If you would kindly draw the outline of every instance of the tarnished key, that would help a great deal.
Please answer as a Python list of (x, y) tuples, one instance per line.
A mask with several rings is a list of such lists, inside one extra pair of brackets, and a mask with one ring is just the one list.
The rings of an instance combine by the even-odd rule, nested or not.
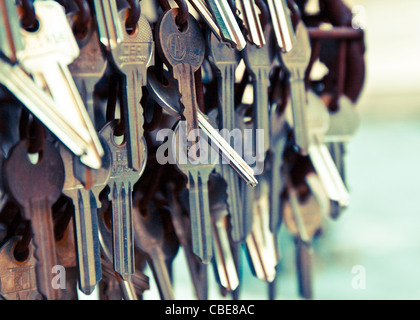
[(295, 144), (298, 150), (303, 155), (308, 154), (309, 140), (307, 118), (307, 100), (305, 86), (305, 72), (310, 61), (311, 51), (309, 36), (306, 28), (303, 22), (299, 22), (296, 29), (296, 41), (293, 49), (286, 53), (283, 53), (281, 57), (284, 65), (288, 70), (290, 74), (290, 85), (293, 116), (293, 121)]
[(80, 173), (86, 173), (86, 168), (64, 147), (60, 145), (60, 152), (65, 165), (65, 182), (63, 192), (65, 195), (72, 199), (74, 207), (74, 220), (76, 243), (77, 258), (79, 273), (79, 287), (82, 292), (89, 295), (93, 292), (97, 283), (101, 280), (102, 276), (100, 261), (100, 245), (98, 235), (98, 230), (97, 209), (101, 207), (101, 203), (99, 199), (99, 194), (107, 184), (111, 173), (111, 154), (105, 142), (102, 142), (104, 153), (100, 169), (96, 170), (89, 170), (87, 173), (93, 176), (91, 180), (95, 182), (87, 189), (82, 182)]
[(176, 161), (176, 167), (188, 178), (187, 186), (189, 193), (189, 207), (191, 223), (191, 229), (193, 245), (193, 251), (201, 260), (205, 264), (209, 263), (212, 257), (212, 240), (209, 203), (208, 184), (209, 175), (215, 169), (215, 164), (210, 158), (212, 153), (204, 154), (204, 148), (200, 148), (200, 157), (199, 162), (190, 162), (195, 158), (191, 158), (187, 152), (187, 126), (186, 121), (180, 121), (175, 128), (175, 137), (172, 148), (173, 156)]
[(107, 61), (102, 52), (94, 19), (92, 19), (86, 37), (77, 41), (80, 51), (79, 55), (69, 66), (70, 72), (79, 91), (81, 97), (90, 117), (96, 128), (98, 128), (97, 120), (95, 116), (94, 92), (95, 86), (97, 83), (103, 76), (107, 66)]
[(259, 279), (269, 283), (274, 281), (276, 276), (276, 268), (279, 259), (276, 244), (275, 235), (270, 231), (269, 224), (269, 187), (268, 180), (265, 176), (261, 180), (255, 192), (253, 206), (253, 213), (252, 230), (246, 239), (246, 246), (248, 259), (254, 275)]
[(16, 258), (14, 251), (16, 245), (21, 240), (21, 236), (14, 236), (6, 241), (0, 248), (0, 296), (7, 300), (40, 300), (42, 298), (37, 289), (37, 282), (35, 269), (37, 261), (33, 255), (34, 249), (33, 243), (29, 245), (29, 252), (27, 257), (21, 260)]
[[(239, 58), (235, 50), (230, 48), (225, 44), (217, 40), (213, 34), (208, 33), (208, 46), (210, 54), (209, 58), (216, 70), (217, 75), (218, 111), (218, 122), (219, 130), (224, 130), (228, 143), (232, 131), (236, 129), (235, 118), (234, 92), (235, 72)], [(227, 184), (227, 198), (228, 210), (231, 216), (232, 230), (232, 237), (235, 242), (244, 239), (244, 232), (241, 227), (240, 216), (242, 212), (241, 208), (239, 182), (238, 178), (233, 169), (227, 165), (223, 164), (222, 157), (220, 157), (220, 165), (215, 168), (223, 177)], [(233, 148), (233, 142), (230, 142)]]
[(305, 200), (300, 200), (297, 189), (289, 183), (287, 185), (288, 199), (284, 204), (284, 222), (290, 233), (296, 236), (296, 258), (299, 287), (299, 293), (303, 298), (310, 299), (312, 298), (312, 277), (311, 262), (313, 254), (312, 241), (315, 233), (320, 226), (322, 217), (321, 210), (319, 203), (311, 192), (309, 195), (304, 196)]
[(17, 12), (17, 6), (15, 2), (5, 0), (1, 0), (0, 3), (0, 50), (3, 55), (8, 58), (10, 62), (14, 64), (18, 61), (18, 56), (23, 50), (23, 44), (20, 33), (20, 23)]
[(134, 259), (134, 241), (132, 215), (132, 195), (133, 187), (142, 174), (146, 165), (147, 155), (147, 151), (144, 137), (140, 138), (141, 153), (142, 165), (137, 172), (128, 166), (129, 160), (128, 144), (125, 140), (121, 145), (116, 142), (114, 132), (119, 120), (115, 120), (107, 123), (101, 130), (100, 133), (107, 143), (112, 154), (111, 171), (111, 175), (108, 184), (110, 191), (108, 197), (112, 204), (113, 245), (113, 254), (114, 270), (125, 280), (129, 280), (131, 276), (135, 272)]
[(79, 133), (88, 144), (88, 148), (85, 151), (80, 160), (88, 166), (96, 169), (100, 167), (103, 150), (96, 132), (72, 78), (67, 66), (78, 56), (79, 50), (72, 31), (68, 23), (63, 7), (54, 1), (35, 1), (34, 5), (39, 23), (39, 28), (35, 31), (28, 31), (22, 28), (21, 29), (25, 49), (20, 58), (20, 62), (34, 77), (37, 82), (48, 90), (57, 106), (56, 110), (64, 119), (75, 127)]
[(257, 46), (257, 47), (261, 47), (265, 45), (265, 38), (264, 34), (258, 14), (257, 10), (257, 6), (254, 0), (237, 0), (238, 8), (240, 11), (240, 17), (242, 18), (245, 27), (248, 32), (247, 38), (249, 42)]
[(226, 194), (225, 183), (223, 179), (217, 175), (213, 174), (210, 179), (211, 179), (210, 187), (209, 191), (212, 196), (210, 202), (210, 208), (213, 237), (213, 241), (214, 257), (213, 262), (217, 272), (216, 277), (219, 281), (221, 286), (229, 292), (234, 291), (239, 285), (239, 279), (230, 245), (228, 234), (228, 214), (226, 204)]
[(51, 282), (54, 275), (51, 268), (57, 264), (51, 206), (57, 200), (61, 193), (64, 183), (64, 165), (59, 153), (50, 142), (44, 140), (44, 145), (37, 164), (32, 164), (28, 157), (26, 141), (22, 141), (13, 147), (4, 165), (4, 177), (8, 192), (12, 197), (23, 209), (23, 218), (31, 221), (32, 237), (32, 243), (35, 249), (34, 255), (37, 260), (36, 269), (36, 275), (39, 292), (48, 300), (56, 300), (60, 299), (61, 293), (61, 289), (55, 289), (51, 286)]
[(295, 36), (291, 20), (291, 16), (288, 8), (286, 0), (267, 0), (270, 15), (272, 24), (275, 34), (277, 41), (278, 46), (281, 48), (282, 52), (289, 52), (293, 47), (295, 40)]
[(160, 295), (162, 300), (175, 300), (173, 290), (167, 266), (165, 262), (165, 255), (163, 247), (165, 241), (164, 232), (164, 228), (159, 216), (160, 214), (159, 210), (150, 205), (149, 209), (145, 212), (140, 212), (138, 208), (134, 206), (133, 214), (133, 218), (135, 238), (136, 246), (148, 255), (150, 265), (157, 283)]
[[(257, 161), (262, 162), (264, 161), (264, 157), (270, 146), (270, 129), (269, 112), (270, 106), (268, 100), (268, 89), (270, 85), (269, 76), (273, 63), (275, 53), (273, 43), (273, 34), (271, 26), (267, 24), (264, 35), (267, 40), (267, 44), (260, 48), (254, 45), (248, 45), (246, 49), (243, 53), (244, 60), (248, 71), (252, 76), (253, 88), (253, 100), (253, 122), (254, 134), (253, 145), (254, 151), (257, 156)], [(264, 129), (264, 141), (257, 140), (257, 129)], [(263, 142), (263, 146), (258, 146)], [(264, 152), (261, 154), (260, 150)]]
[[(219, 133), (199, 110), (197, 111), (199, 126), (205, 136), (209, 141), (210, 146), (215, 149), (246, 183), (252, 186), (256, 186), (258, 182), (254, 176), (254, 171), (236, 152), (230, 145)], [(148, 69), (148, 86), (149, 92), (161, 107), (172, 116), (177, 118), (181, 118), (182, 110), (179, 100), (179, 93), (177, 89), (176, 81), (171, 79), (170, 77), (166, 77), (169, 83), (165, 86), (160, 83), (153, 71), (153, 67)]]
[(246, 41), (231, 9), (227, 0), (206, 0), (220, 29), (223, 40), (229, 43), (232, 47), (240, 51), (244, 49), (246, 45)]
[(171, 182), (167, 187), (169, 209), (176, 234), (180, 244), (183, 248), (190, 275), (194, 288), (196, 296), (198, 300), (208, 300), (207, 265), (201, 263), (200, 259), (193, 253), (192, 246), (192, 242), (190, 228), (190, 222), (186, 213), (185, 215), (180, 203), (175, 194), (175, 188)]
[(121, 41), (113, 50), (111, 47), (111, 54), (113, 63), (121, 74), (122, 78), (122, 107), (126, 129), (125, 134), (125, 140), (128, 146), (128, 165), (135, 170), (142, 171), (143, 159), (142, 160), (143, 153), (141, 141), (144, 131), (143, 127), (144, 123), (143, 108), (140, 104), (142, 93), (142, 87), (146, 85), (147, 77), (147, 68), (154, 63), (154, 45), (151, 28), (147, 20), (144, 16), (140, 16), (135, 30), (130, 35), (125, 27), (126, 16), (125, 11), (120, 13), (118, 22), (123, 30), (123, 36)]
[(156, 43), (157, 49), (161, 57), (170, 69), (174, 79), (178, 80), (178, 90), (180, 94), (181, 103), (184, 108), (182, 113), (187, 122), (188, 134), (193, 130), (199, 127), (198, 123), (197, 108), (196, 90), (194, 78), (194, 72), (198, 70), (204, 60), (205, 52), (205, 41), (200, 26), (193, 16), (189, 15), (185, 29), (186, 30), (180, 31), (175, 21), (179, 9), (171, 9), (163, 14), (156, 27)]

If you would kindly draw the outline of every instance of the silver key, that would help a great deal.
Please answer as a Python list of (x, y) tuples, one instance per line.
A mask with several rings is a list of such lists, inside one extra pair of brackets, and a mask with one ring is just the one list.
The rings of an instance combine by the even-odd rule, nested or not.
[(18, 62), (18, 57), (23, 50), (23, 44), (22, 39), (20, 33), (20, 23), (17, 12), (17, 7), (14, 1), (1, 0), (0, 3), (0, 50), (3, 55), (8, 58), (11, 63), (14, 64)]
[(229, 240), (227, 228), (228, 224), (228, 214), (226, 204), (226, 196), (223, 179), (214, 175), (212, 177), (212, 189), (210, 190), (211, 198), (210, 207), (213, 235), (213, 239), (214, 257), (213, 261), (215, 265), (215, 270), (217, 270), (217, 278), (219, 281), (221, 286), (230, 292), (235, 290), (239, 285), (239, 279), (232, 253)]
[(114, 49), (119, 45), (123, 38), (123, 26), (119, 20), (119, 16), (117, 8), (117, 2), (114, 0), (93, 0), (93, 4), (97, 23), (99, 37), (100, 41), (104, 46), (108, 52)]
[[(101, 203), (99, 199), (99, 194), (107, 184), (110, 177), (111, 169), (110, 151), (104, 141), (104, 155), (102, 159), (102, 165), (100, 169), (96, 170), (85, 168), (65, 147), (61, 146), (60, 151), (62, 157), (65, 165), (65, 182), (63, 192), (65, 195), (72, 199), (75, 208), (74, 213), (74, 219), (77, 255), (79, 274), (79, 286), (81, 291), (88, 295), (92, 293), (97, 283), (101, 280), (102, 276), (100, 261), (100, 246), (98, 234), (98, 230), (97, 209), (101, 207)], [(87, 188), (83, 184), (80, 177), (80, 172), (93, 176), (92, 181), (95, 181)]]
[(78, 47), (71, 29), (66, 18), (63, 7), (54, 1), (36, 1), (34, 5), (40, 26), (36, 31), (32, 32), (21, 29), (25, 49), (21, 56), (20, 61), (25, 68), (34, 76), (35, 80), (47, 88), (52, 97), (58, 107), (57, 112), (75, 127), (89, 144), (89, 149), (86, 150), (87, 153), (81, 156), (81, 161), (90, 167), (95, 168), (99, 168), (101, 164), (101, 159), (103, 151), (97, 134), (75, 85), (67, 66), (76, 58), (79, 53)]
[(201, 17), (206, 23), (215, 36), (221, 41), (222, 41), (222, 34), (216, 21), (212, 13), (208, 7), (207, 3), (203, 0), (189, 0), (190, 5), (191, 4)]
[[(210, 213), (208, 193), (208, 181), (210, 173), (214, 170), (215, 165), (211, 158), (206, 161), (194, 163), (190, 162), (196, 158), (190, 156), (192, 147), (187, 154), (187, 125), (184, 121), (180, 121), (175, 128), (175, 138), (173, 141), (174, 144), (172, 148), (173, 156), (176, 161), (176, 166), (188, 179), (187, 187), (189, 191), (189, 206), (191, 222), (191, 227), (193, 246), (193, 251), (205, 264), (209, 263), (212, 257), (212, 239), (210, 217)], [(199, 156), (204, 159), (203, 148), (199, 151), (203, 153)]]
[(22, 237), (18, 236), (14, 236), (6, 241), (0, 248), (0, 297), (1, 297), (7, 300), (39, 300), (42, 298), (37, 289), (37, 282), (35, 269), (37, 261), (33, 254), (34, 250), (32, 242), (28, 248), (29, 252), (27, 257), (22, 261), (16, 259), (14, 252), (15, 247)]
[(111, 52), (113, 63), (121, 73), (123, 82), (122, 105), (126, 130), (125, 134), (129, 152), (128, 162), (129, 166), (135, 170), (140, 171), (142, 168), (143, 158), (141, 142), (144, 131), (143, 127), (144, 123), (143, 108), (140, 104), (142, 93), (142, 87), (146, 85), (147, 78), (147, 68), (153, 64), (154, 52), (154, 45), (151, 28), (147, 20), (144, 16), (140, 16), (136, 29), (131, 36), (125, 29), (126, 12), (121, 12), (119, 16), (119, 22), (123, 31), (123, 36), (122, 40)]
[[(216, 150), (223, 158), (237, 173), (246, 183), (255, 186), (258, 182), (254, 176), (254, 173), (251, 167), (243, 160), (223, 137), (213, 127), (204, 114), (197, 110), (199, 127), (204, 135), (209, 141), (210, 146)], [(179, 94), (175, 80), (174, 80), (169, 77), (165, 77), (170, 80), (167, 86), (162, 85), (153, 72), (153, 67), (148, 69), (148, 82), (147, 86), (150, 93), (158, 104), (169, 114), (179, 119), (181, 118), (182, 109), (179, 100)]]
[(264, 34), (258, 14), (257, 8), (255, 0), (237, 0), (238, 8), (240, 11), (240, 15), (248, 32), (247, 38), (249, 42), (257, 46), (257, 47), (261, 47), (265, 45), (265, 39)]
[(305, 72), (309, 63), (311, 54), (311, 50), (309, 38), (307, 30), (303, 22), (299, 22), (296, 29), (296, 41), (292, 50), (282, 54), (282, 61), (290, 73), (290, 83), (293, 119), (295, 144), (301, 154), (305, 156), (308, 152), (309, 144), (307, 117), (307, 102), (305, 86)]
[(232, 47), (240, 51), (244, 49), (246, 45), (246, 41), (241, 31), (227, 0), (206, 0), (220, 29), (223, 40), (231, 44)]
[[(235, 76), (235, 71), (237, 66), (238, 56), (234, 49), (229, 48), (224, 44), (216, 39), (216, 37), (209, 33), (208, 44), (210, 55), (210, 60), (217, 71), (218, 101), (218, 120), (219, 130), (227, 130), (230, 134), (236, 128), (235, 119), (234, 90)], [(228, 210), (231, 216), (232, 230), (232, 237), (234, 241), (238, 241), (243, 240), (244, 233), (241, 227), (241, 213), (239, 181), (233, 169), (224, 164), (220, 156), (220, 165), (215, 168), (221, 175), (227, 183), (227, 198)]]
[(148, 212), (140, 212), (138, 208), (134, 206), (133, 213), (133, 218), (135, 238), (136, 246), (148, 255), (150, 265), (153, 271), (158, 287), (160, 295), (162, 300), (175, 300), (173, 290), (167, 266), (165, 262), (165, 254), (163, 249), (164, 243), (164, 234), (162, 222), (159, 218), (159, 211), (151, 205)]
[(128, 146), (126, 142), (118, 145), (115, 141), (114, 131), (118, 121), (116, 120), (108, 123), (101, 129), (100, 133), (106, 141), (112, 154), (111, 171), (111, 175), (108, 184), (110, 191), (108, 197), (112, 204), (113, 240), (113, 258), (115, 271), (125, 280), (129, 280), (131, 276), (135, 272), (134, 261), (134, 241), (132, 215), (132, 192), (134, 184), (138, 181), (142, 174), (146, 165), (147, 153), (146, 145), (143, 136), (141, 139), (141, 159), (143, 159), (142, 166), (138, 172), (128, 166)]
[(101, 49), (95, 22), (93, 19), (89, 26), (88, 32), (85, 38), (81, 40), (76, 40), (79, 46), (80, 52), (79, 56), (69, 65), (69, 69), (78, 90), (85, 106), (92, 121), (96, 126), (94, 96), (94, 92), (95, 86), (104, 74), (107, 67), (107, 61), (103, 54)]
[[(253, 112), (253, 121), (254, 135), (253, 144), (254, 152), (257, 156), (257, 161), (262, 162), (264, 161), (265, 155), (270, 146), (270, 125), (269, 118), (270, 108), (268, 100), (269, 76), (273, 63), (274, 58), (273, 35), (272, 29), (270, 25), (267, 25), (264, 35), (267, 40), (267, 44), (260, 48), (253, 45), (248, 45), (243, 55), (246, 66), (252, 77), (254, 95)], [(264, 129), (264, 134), (263, 149), (257, 145), (261, 142), (256, 140), (257, 136), (256, 131), (258, 129)], [(264, 152), (261, 154), (260, 150)]]
[(289, 52), (293, 47), (295, 40), (295, 36), (291, 20), (290, 12), (287, 6), (286, 0), (267, 0), (271, 20), (276, 37), (278, 46), (281, 48), (282, 52)]

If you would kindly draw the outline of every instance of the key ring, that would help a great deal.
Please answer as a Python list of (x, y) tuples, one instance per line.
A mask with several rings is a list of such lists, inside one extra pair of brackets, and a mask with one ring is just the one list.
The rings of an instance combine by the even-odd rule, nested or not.
[(128, 8), (128, 13), (125, 26), (128, 33), (131, 34), (135, 31), (136, 27), (137, 24), (141, 15), (141, 9), (140, 2), (137, 0), (127, 0), (130, 6), (129, 10)]
[(256, 6), (259, 8), (260, 12), (260, 19), (262, 28), (264, 31), (267, 24), (269, 21), (269, 13), (268, 8), (265, 2), (261, 0), (255, 0)]
[[(179, 9), (175, 21), (178, 26), (183, 26), (187, 23), (189, 14), (188, 10), (188, 6), (184, 0), (175, 0), (176, 4), (177, 4)], [(171, 9), (168, 0), (159, 0), (159, 3), (163, 10), (166, 11), (170, 9)]]
[(76, 13), (76, 18), (74, 23), (73, 26), (73, 32), (76, 38), (80, 40), (82, 39), (87, 35), (88, 29), (89, 24), (91, 20), (91, 14), (89, 5), (87, 1), (85, 0), (75, 0), (77, 6), (79, 10), (77, 14)]
[(44, 143), (46, 136), (45, 128), (41, 122), (36, 118), (32, 117), (32, 120), (29, 113), (26, 109), (22, 109), (21, 119), (19, 123), (19, 135), (22, 140), (26, 139), (28, 146), (28, 153), (33, 154), (40, 153), (43, 149)]
[(36, 23), (36, 16), (34, 7), (33, 2), (32, 0), (21, 0), (21, 7), (22, 13), (20, 21), (21, 19), (21, 24), (23, 28), (28, 29), (35, 27)]

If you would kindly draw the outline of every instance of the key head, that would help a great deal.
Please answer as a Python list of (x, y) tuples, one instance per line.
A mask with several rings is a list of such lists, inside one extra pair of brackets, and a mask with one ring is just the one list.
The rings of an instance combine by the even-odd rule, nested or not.
[(83, 39), (77, 39), (77, 43), (79, 47), (80, 51), (79, 55), (68, 67), (73, 77), (91, 76), (98, 79), (103, 75), (107, 66), (107, 61), (105, 57), (102, 52), (99, 40), (98, 33), (96, 29), (96, 23), (95, 19), (92, 19), (88, 29), (87, 34)]
[(73, 34), (65, 14), (64, 9), (61, 5), (53, 1), (35, 1), (34, 6), (39, 24), (39, 28), (35, 31), (27, 31), (21, 27), (21, 32), (23, 39), (25, 49), (22, 53), (20, 57), (24, 65), (30, 65), (29, 69), (42, 68), (46, 64), (42, 62), (48, 57), (52, 60), (56, 60), (66, 65), (72, 62), (79, 54), (79, 48)]
[(123, 30), (122, 35), (121, 43), (112, 50), (112, 54), (113, 60), (119, 70), (123, 72), (128, 71), (134, 67), (144, 70), (144, 76), (146, 74), (147, 67), (153, 64), (154, 48), (153, 36), (151, 28), (145, 16), (141, 15), (136, 26), (136, 28), (130, 35), (127, 31), (125, 26), (126, 20), (126, 13), (124, 9), (119, 15), (119, 21)]
[(272, 28), (270, 24), (267, 24), (265, 28), (264, 35), (266, 42), (265, 46), (259, 47), (253, 44), (248, 44), (244, 51), (244, 59), (246, 63), (248, 68), (252, 70), (257, 67), (271, 67), (275, 56), (275, 50), (274, 33)]
[(4, 164), (4, 176), (7, 189), (14, 200), (23, 207), (27, 206), (32, 200), (47, 200), (52, 203), (56, 201), (61, 194), (64, 183), (64, 168), (63, 161), (59, 153), (49, 141), (44, 141), (44, 146), (39, 156), (39, 160), (37, 164), (32, 164), (28, 157), (27, 146), (26, 141), (21, 141), (14, 146)]
[(29, 253), (27, 258), (23, 261), (16, 260), (14, 253), (15, 247), (22, 237), (20, 236), (14, 236), (5, 242), (0, 249), (0, 281), (1, 285), (0, 290), (0, 296), (8, 300), (42, 300), (42, 295), (37, 290), (37, 286), (35, 268), (37, 261), (34, 255), (34, 248), (32, 243), (29, 244)]
[(288, 52), (281, 55), (283, 63), (290, 72), (294, 74), (296, 70), (300, 70), (300, 77), (304, 78), (304, 73), (309, 63), (311, 55), (311, 49), (309, 36), (306, 27), (301, 20), (296, 27), (296, 41), (292, 49)]
[(128, 146), (126, 141), (124, 141), (120, 144), (116, 143), (114, 132), (115, 134), (115, 129), (118, 123), (118, 120), (114, 120), (107, 123), (100, 131), (101, 136), (103, 137), (106, 142), (108, 146), (112, 156), (111, 167), (111, 172), (109, 182), (109, 184), (114, 181), (118, 181), (131, 182), (132, 184), (136, 183), (143, 173), (146, 166), (147, 158), (147, 149), (145, 139), (146, 138), (142, 137), (140, 143), (142, 154), (142, 165), (140, 170), (138, 171), (133, 170), (128, 164)]
[(156, 43), (158, 52), (168, 66), (175, 66), (182, 63), (190, 65), (194, 73), (203, 63), (205, 52), (205, 41), (200, 26), (193, 16), (189, 14), (186, 26), (184, 26), (181, 32), (175, 21), (178, 10), (175, 8), (167, 11), (160, 19), (156, 27)]
[(214, 65), (223, 64), (232, 64), (237, 65), (239, 60), (239, 55), (238, 51), (234, 49), (225, 42), (221, 41), (215, 36), (213, 32), (208, 31), (207, 38), (208, 47), (209, 51), (209, 59)]

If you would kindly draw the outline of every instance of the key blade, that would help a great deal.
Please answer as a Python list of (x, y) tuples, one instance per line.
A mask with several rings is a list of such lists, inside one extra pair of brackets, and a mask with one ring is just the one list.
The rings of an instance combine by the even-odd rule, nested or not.
[(242, 16), (242, 19), (248, 32), (248, 41), (254, 44), (258, 47), (261, 47), (266, 44), (265, 39), (260, 20), (257, 13), (257, 7), (254, 0), (240, 0), (238, 2), (240, 7), (240, 11)]
[(117, 5), (116, 1), (112, 0), (93, 0), (93, 3), (96, 16), (97, 23), (100, 42), (104, 45), (107, 51), (111, 51), (111, 50), (116, 48), (118, 44), (122, 41), (123, 36), (123, 32), (121, 24), (119, 20)]
[(278, 45), (281, 48), (282, 52), (289, 52), (293, 47), (295, 40), (296, 40), (292, 25), (290, 13), (285, 0), (267, 0), (269, 11), (271, 18), (272, 23), (275, 33)]
[(18, 55), (23, 51), (23, 44), (20, 32), (20, 24), (17, 12), (17, 8), (15, 2), (6, 0), (1, 0), (0, 3), (0, 49), (3, 55), (8, 58), (11, 63), (16, 63), (18, 59)]
[(222, 35), (220, 30), (212, 14), (207, 6), (207, 4), (202, 0), (189, 0), (190, 3), (199, 14), (205, 22), (206, 22), (210, 29), (219, 40), (222, 41)]

